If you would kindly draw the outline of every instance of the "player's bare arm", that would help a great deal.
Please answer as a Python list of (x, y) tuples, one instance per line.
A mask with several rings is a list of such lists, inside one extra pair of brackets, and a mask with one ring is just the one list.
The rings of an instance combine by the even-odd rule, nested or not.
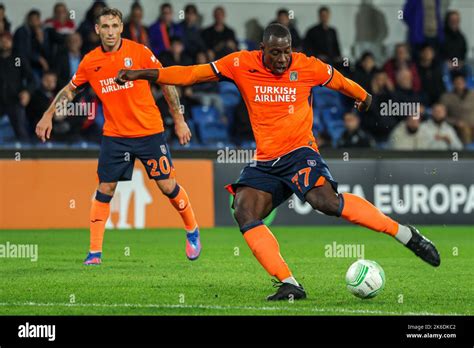
[(187, 124), (184, 119), (177, 89), (173, 86), (169, 85), (161, 85), (162, 90), (166, 100), (174, 122), (175, 126), (175, 132), (178, 138), (181, 145), (186, 145), (190, 140), (192, 135), (190, 130)]
[(38, 123), (36, 127), (36, 134), (41, 141), (44, 142), (50, 139), (52, 128), (52, 121), (56, 111), (58, 105), (69, 102), (73, 100), (77, 93), (75, 88), (69, 83), (57, 94), (52, 102), (48, 108), (44, 113), (41, 119)]
[(218, 77), (217, 77), (209, 64), (199, 64), (201, 65), (181, 66), (174, 66), (157, 69), (151, 69), (133, 70), (123, 69), (119, 71), (115, 81), (122, 86), (127, 81), (131, 81), (143, 79), (161, 84), (185, 86), (203, 82), (218, 81)]

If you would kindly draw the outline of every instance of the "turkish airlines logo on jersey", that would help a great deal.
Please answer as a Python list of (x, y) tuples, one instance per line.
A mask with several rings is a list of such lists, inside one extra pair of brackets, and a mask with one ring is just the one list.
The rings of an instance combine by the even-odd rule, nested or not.
[(254, 86), (255, 90), (255, 94), (254, 101), (257, 102), (296, 102), (296, 94), (297, 90), (296, 87), (291, 87), (261, 86)]

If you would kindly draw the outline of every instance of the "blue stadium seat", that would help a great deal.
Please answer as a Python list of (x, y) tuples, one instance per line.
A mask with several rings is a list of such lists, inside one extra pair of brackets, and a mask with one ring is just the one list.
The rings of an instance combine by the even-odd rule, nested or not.
[(341, 98), (339, 93), (330, 89), (322, 87), (313, 87), (312, 91), (313, 95), (313, 106), (320, 109), (326, 108), (335, 107), (342, 110), (342, 103)]
[(0, 143), (6, 143), (4, 142), (14, 141), (15, 137), (15, 135), (13, 129), (7, 116), (5, 115), (0, 115)]
[(343, 119), (343, 114), (342, 110), (341, 110), (336, 107), (332, 107), (330, 108), (326, 108), (321, 110), (321, 114), (323, 123), (324, 123), (329, 134), (330, 135), (334, 145), (343, 133), (345, 129)]
[(197, 132), (199, 135), (200, 139), (203, 144), (215, 144), (219, 142), (224, 142), (228, 140), (227, 125), (223, 124), (219, 119), (219, 115), (217, 110), (213, 107), (200, 106), (196, 106), (191, 109), (192, 117), (194, 121), (196, 128)]
[(218, 84), (219, 88), (219, 94), (222, 99), (224, 108), (224, 112), (228, 120), (228, 130), (232, 129), (234, 122), (235, 111), (241, 100), (241, 95), (237, 87), (234, 83), (223, 81)]

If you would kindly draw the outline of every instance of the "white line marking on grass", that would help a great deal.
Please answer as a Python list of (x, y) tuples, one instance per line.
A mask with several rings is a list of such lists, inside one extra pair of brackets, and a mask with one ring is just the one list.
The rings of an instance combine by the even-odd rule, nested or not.
[(109, 303), (47, 303), (25, 302), (14, 302), (12, 303), (0, 303), (0, 306), (7, 307), (25, 306), (42, 307), (91, 307), (114, 308), (145, 308), (168, 309), (197, 309), (220, 310), (226, 311), (233, 310), (266, 311), (308, 312), (319, 313), (361, 314), (386, 315), (421, 315), (432, 316), (451, 315), (455, 316), (470, 315), (469, 313), (462, 314), (456, 313), (442, 313), (420, 312), (396, 312), (376, 310), (351, 309), (335, 308), (303, 308), (262, 306), (264, 307), (246, 306), (229, 306), (207, 305), (195, 305), (173, 304), (149, 304)]

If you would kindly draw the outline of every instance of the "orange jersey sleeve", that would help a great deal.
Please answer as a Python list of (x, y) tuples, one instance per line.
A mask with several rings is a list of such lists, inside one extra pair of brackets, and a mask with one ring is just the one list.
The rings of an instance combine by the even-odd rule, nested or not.
[(333, 76), (330, 81), (326, 85), (326, 87), (340, 92), (354, 99), (359, 100), (365, 100), (367, 96), (367, 92), (358, 84), (350, 79), (343, 76), (340, 72), (333, 68)]
[(210, 64), (216, 75), (220, 78), (224, 77), (233, 80), (235, 79), (235, 70), (241, 66), (242, 51), (238, 51), (227, 55), (222, 58), (211, 63)]
[(332, 80), (334, 72), (334, 68), (331, 65), (327, 64), (320, 60), (314, 57), (310, 57), (305, 59), (309, 60), (308, 61), (308, 68), (312, 71), (312, 75), (314, 86), (324, 86)]
[(161, 62), (157, 59), (153, 53), (147, 46), (141, 45), (140, 48), (140, 60), (141, 66), (145, 69), (155, 69), (162, 68), (162, 66)]
[(158, 78), (156, 82), (160, 84), (179, 85), (191, 85), (197, 83), (212, 81), (218, 81), (218, 78), (209, 64), (201, 64), (203, 65), (183, 66), (173, 66), (159, 69), (159, 74)]

